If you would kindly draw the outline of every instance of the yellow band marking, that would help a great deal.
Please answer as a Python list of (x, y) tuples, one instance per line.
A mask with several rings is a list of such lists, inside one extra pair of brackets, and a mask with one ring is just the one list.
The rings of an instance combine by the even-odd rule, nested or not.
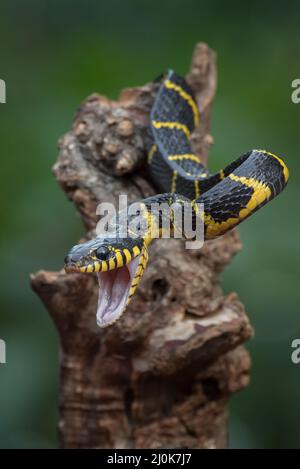
[(125, 248), (123, 251), (123, 252), (125, 255), (127, 263), (131, 261), (132, 257), (132, 256), (129, 250)]
[(157, 145), (155, 144), (153, 144), (150, 149), (148, 155), (148, 163), (151, 163), (152, 159), (154, 155), (157, 150)]
[(123, 257), (120, 251), (118, 251), (116, 252), (116, 256), (117, 266), (118, 268), (123, 266), (124, 264)]
[(109, 270), (112, 270), (116, 268), (116, 264), (114, 259), (112, 258), (113, 259), (109, 259), (108, 263), (109, 267)]
[[(143, 248), (139, 262), (135, 275), (134, 279), (133, 280), (132, 286), (137, 285), (139, 283), (139, 279), (143, 273), (144, 257), (144, 248)], [(135, 284), (134, 281), (137, 280), (137, 281)]]
[(172, 155), (167, 158), (172, 161), (181, 160), (189, 160), (194, 161), (200, 163), (202, 163), (201, 162), (200, 158), (196, 155), (192, 154), (184, 154), (180, 155)]
[(94, 270), (95, 272), (99, 272), (100, 268), (100, 263), (99, 261), (95, 261), (94, 264)]
[(186, 175), (193, 177), (204, 178), (208, 177), (207, 176), (207, 174), (203, 173), (197, 173), (195, 174), (185, 171)]
[(175, 192), (176, 191), (176, 187), (177, 175), (178, 175), (177, 171), (174, 171), (173, 173), (171, 187), (171, 192)]
[(283, 170), (283, 171), (285, 182), (287, 182), (289, 178), (289, 172), (288, 168), (282, 159), (276, 155), (268, 151), (264, 150), (263, 150), (258, 149), (254, 151), (260, 152), (273, 157), (274, 158), (279, 162)]
[(141, 252), (141, 258), (134, 278), (131, 285), (127, 301), (127, 305), (131, 302), (131, 298), (135, 292), (136, 289), (144, 272), (148, 259), (148, 252), (146, 246), (144, 245)]
[(176, 122), (164, 122), (152, 121), (152, 125), (157, 129), (164, 128), (174, 129), (180, 130), (184, 132), (188, 139), (190, 138), (190, 132), (188, 128), (185, 124), (183, 124)]
[(245, 185), (254, 189), (254, 193), (253, 195), (257, 195), (255, 192), (258, 190), (268, 190), (270, 197), (271, 195), (271, 191), (267, 185), (254, 178), (248, 178), (244, 176), (238, 177), (240, 176), (236, 176), (233, 172), (229, 176), (230, 179), (237, 182), (240, 182)]
[(85, 273), (87, 269), (84, 265), (83, 267), (80, 268), (80, 271), (83, 273)]
[(128, 297), (127, 302), (127, 306), (131, 300), (131, 298), (133, 295), (137, 287), (136, 284), (135, 286), (131, 286), (131, 288), (130, 288)]
[(195, 195), (196, 199), (198, 199), (200, 195), (199, 181), (197, 180), (194, 181), (195, 191)]
[(101, 272), (105, 272), (108, 271), (108, 265), (106, 261), (102, 261), (101, 264)]
[(94, 270), (93, 264), (89, 264), (87, 267), (86, 272), (90, 273), (95, 271)]
[(199, 214), (199, 208), (197, 202), (196, 204), (196, 200), (193, 200), (191, 203), (192, 206), (196, 214)]
[(205, 214), (204, 221), (207, 228), (206, 235), (206, 239), (210, 239), (224, 233), (244, 219), (248, 216), (261, 204), (270, 198), (272, 195), (270, 188), (265, 184), (253, 178), (247, 178), (243, 176), (239, 177), (232, 173), (228, 176), (232, 181), (240, 182), (248, 187), (252, 188), (254, 191), (252, 195), (245, 208), (241, 209), (237, 218), (231, 217), (224, 221), (220, 222), (215, 222), (210, 214)]
[(147, 245), (155, 238), (158, 236), (159, 231), (159, 226), (157, 225), (157, 221), (155, 216), (149, 211), (146, 208), (143, 213), (143, 216), (146, 221), (147, 225), (147, 230), (143, 237), (144, 239), (144, 243)]
[(134, 246), (133, 249), (133, 253), (135, 257), (140, 254), (141, 251), (140, 250), (137, 246)]
[(195, 127), (197, 127), (199, 123), (199, 111), (197, 106), (194, 100), (191, 95), (186, 92), (182, 87), (174, 83), (167, 79), (165, 83), (166, 88), (171, 89), (175, 91), (189, 104), (192, 109), (194, 117), (194, 121)]
[(219, 173), (220, 175), (220, 179), (223, 180), (225, 176), (223, 169), (219, 171), (221, 172)]
[(137, 270), (136, 269), (136, 274), (134, 278), (136, 279), (136, 278), (140, 276), (142, 270), (142, 266), (143, 265), (139, 264)]
[(146, 248), (144, 248), (143, 253), (143, 267), (144, 269), (146, 265), (148, 260), (148, 252)]

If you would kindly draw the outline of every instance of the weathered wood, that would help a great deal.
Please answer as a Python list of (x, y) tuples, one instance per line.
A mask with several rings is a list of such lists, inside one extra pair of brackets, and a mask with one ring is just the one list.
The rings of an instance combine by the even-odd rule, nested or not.
[[(125, 315), (114, 325), (104, 330), (97, 328), (95, 315), (98, 292), (97, 278), (93, 275), (41, 271), (32, 276), (32, 287), (42, 300), (54, 320), (60, 337), (61, 349), (60, 419), (59, 426), (61, 447), (142, 448), (176, 447), (201, 448), (227, 447), (228, 401), (230, 394), (246, 386), (249, 379), (250, 358), (247, 352), (240, 345), (251, 336), (252, 330), (242, 305), (234, 293), (224, 297), (219, 284), (219, 274), (241, 246), (236, 229), (220, 239), (206, 243), (200, 251), (186, 250), (181, 240), (158, 240), (150, 246), (150, 261), (145, 274)], [(78, 110), (72, 129), (60, 141), (60, 154), (53, 171), (60, 185), (75, 205), (88, 231), (90, 237), (97, 222), (96, 207), (99, 202), (115, 202), (119, 194), (128, 194), (129, 203), (156, 193), (146, 168), (145, 137), (150, 111), (158, 84), (150, 83), (144, 86), (123, 91), (116, 103), (96, 93), (86, 99)], [(205, 44), (197, 44), (187, 78), (195, 92), (201, 113), (201, 124), (193, 136), (194, 151), (206, 159), (212, 140), (209, 130), (211, 106), (216, 84), (215, 55)]]

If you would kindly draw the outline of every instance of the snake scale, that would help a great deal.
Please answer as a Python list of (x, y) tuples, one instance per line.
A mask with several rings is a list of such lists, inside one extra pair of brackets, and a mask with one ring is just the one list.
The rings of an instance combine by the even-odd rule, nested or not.
[[(65, 259), (65, 272), (97, 273), (99, 282), (99, 296), (97, 312), (97, 324), (101, 327), (108, 326), (120, 318), (130, 301), (145, 270), (148, 260), (148, 247), (155, 237), (161, 237), (163, 233), (163, 220), (161, 216), (154, 216), (152, 207), (154, 203), (190, 207), (193, 223), (201, 218), (205, 241), (224, 234), (244, 220), (279, 194), (287, 184), (289, 176), (288, 168), (280, 157), (269, 151), (257, 149), (249, 151), (231, 163), (225, 168), (211, 175), (202, 163), (201, 158), (192, 152), (190, 136), (201, 117), (191, 89), (184, 79), (171, 70), (163, 77), (150, 114), (150, 141), (148, 145), (148, 164), (152, 176), (162, 193), (139, 201), (138, 215), (146, 221), (146, 230), (132, 229), (127, 231), (126, 237), (120, 233), (128, 221), (128, 211), (120, 212), (110, 223), (108, 228), (114, 235), (101, 234), (91, 240), (73, 247)], [(170, 218), (172, 232), (176, 231), (176, 221), (172, 211)], [(198, 210), (199, 205), (203, 203), (203, 211)]]

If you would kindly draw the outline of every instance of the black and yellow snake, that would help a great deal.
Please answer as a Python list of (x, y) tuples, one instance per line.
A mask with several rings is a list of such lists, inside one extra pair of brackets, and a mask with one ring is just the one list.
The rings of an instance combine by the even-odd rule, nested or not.
[[(280, 193), (287, 183), (289, 176), (288, 168), (280, 157), (268, 151), (255, 149), (246, 153), (212, 176), (201, 162), (201, 158), (191, 151), (190, 136), (200, 119), (199, 111), (191, 90), (186, 81), (171, 70), (167, 75), (163, 78), (150, 115), (150, 131), (151, 141), (149, 145), (148, 162), (152, 174), (158, 186), (164, 191), (170, 191), (139, 201), (139, 214), (147, 221), (145, 230), (129, 232), (125, 238), (120, 235), (125, 214), (120, 213), (110, 224), (110, 228), (115, 230), (115, 237), (102, 235), (72, 248), (65, 259), (65, 272), (98, 273), (100, 288), (97, 315), (97, 322), (100, 327), (105, 327), (119, 319), (131, 299), (144, 272), (148, 259), (148, 247), (153, 239), (162, 233), (161, 218), (153, 215), (151, 209), (152, 203), (179, 204), (188, 204), (195, 219), (200, 216), (204, 230), (204, 239), (208, 240), (224, 234), (244, 220)], [(171, 216), (172, 229), (176, 230), (175, 218)], [(200, 213), (197, 206), (204, 203), (204, 210)]]

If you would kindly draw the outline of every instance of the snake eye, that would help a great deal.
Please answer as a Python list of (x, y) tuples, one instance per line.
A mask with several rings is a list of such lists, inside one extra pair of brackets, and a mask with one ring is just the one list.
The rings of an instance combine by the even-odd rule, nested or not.
[(108, 252), (106, 248), (102, 246), (97, 249), (95, 253), (96, 257), (100, 260), (106, 260), (108, 255)]

